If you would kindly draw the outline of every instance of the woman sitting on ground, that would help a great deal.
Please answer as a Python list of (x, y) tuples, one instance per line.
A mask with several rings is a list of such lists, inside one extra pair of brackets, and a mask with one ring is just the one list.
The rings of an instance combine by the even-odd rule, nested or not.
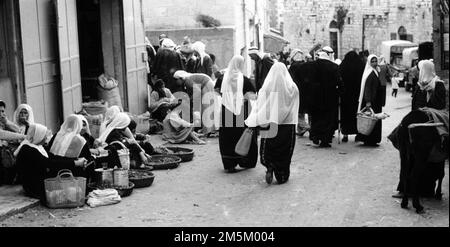
[(53, 176), (50, 174), (55, 174), (62, 169), (69, 169), (73, 170), (73, 168), (83, 169), (87, 164), (87, 160), (84, 158), (70, 159), (54, 159), (49, 156), (43, 145), (45, 142), (48, 130), (45, 126), (38, 124), (30, 124), (26, 138), (20, 145), (14, 154), (16, 157), (16, 163), (18, 170), (19, 178), (22, 182), (23, 188), (27, 196), (40, 199), (44, 204), (46, 200), (45, 193), (44, 179), (51, 177)]
[(168, 88), (166, 88), (163, 80), (159, 79), (155, 82), (154, 90), (151, 94), (150, 99), (150, 107), (149, 111), (151, 112), (152, 118), (156, 119), (160, 122), (164, 122), (163, 121), (166, 115), (167, 110), (172, 110), (182, 103), (176, 99)]
[(89, 124), (85, 116), (81, 115), (77, 115), (82, 121), (82, 128), (80, 134), (87, 142), (89, 149), (93, 149), (94, 147), (95, 138), (93, 137), (91, 133)]
[[(131, 152), (131, 159), (136, 161), (140, 167), (144, 168), (148, 161), (149, 155), (145, 151), (138, 143), (134, 138), (130, 131), (128, 127), (130, 125), (131, 121), (130, 117), (125, 113), (118, 113), (108, 126), (106, 128), (103, 134), (96, 140), (96, 144), (103, 146), (113, 147), (116, 151), (122, 149), (122, 145), (116, 143), (119, 142), (126, 146)], [(113, 152), (112, 151), (113, 155), (110, 160), (112, 159), (116, 159), (117, 152)]]
[(27, 104), (22, 104), (20, 105), (19, 105), (14, 114), (14, 116), (13, 121), (18, 128), (19, 128), (19, 132), (18, 133), (26, 135), (29, 125), (34, 123), (34, 116), (32, 108)]
[(110, 107), (106, 110), (105, 115), (103, 121), (100, 126), (99, 132), (99, 136), (101, 136), (106, 129), (107, 125), (109, 125), (116, 115), (122, 111), (119, 106), (118, 106), (115, 105)]
[[(83, 158), (90, 162), (94, 160), (90, 152), (89, 145), (85, 138), (81, 136), (81, 132), (83, 128), (83, 122), (79, 116), (79, 115), (72, 114), (67, 117), (57, 134), (53, 136), (49, 143), (48, 147), (50, 147), (48, 151), (49, 156), (53, 159), (62, 161), (69, 160), (75, 160), (79, 158)], [(74, 176), (80, 176), (85, 177), (89, 180), (89, 179), (94, 177), (94, 172), (95, 166), (93, 165), (86, 169), (74, 166), (70, 168)], [(53, 172), (52, 176), (56, 176), (57, 174)]]

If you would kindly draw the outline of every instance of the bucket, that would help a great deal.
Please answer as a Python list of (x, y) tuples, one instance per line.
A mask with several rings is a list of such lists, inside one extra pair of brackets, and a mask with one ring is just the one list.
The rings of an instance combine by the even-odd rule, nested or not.
[(114, 172), (114, 186), (121, 187), (128, 187), (129, 185), (129, 178), (128, 169), (115, 169)]
[(130, 169), (130, 158), (129, 151), (126, 149), (122, 149), (117, 151), (122, 168), (127, 170)]
[(114, 181), (113, 178), (113, 169), (109, 169), (99, 168), (100, 169), (95, 169), (97, 185), (105, 187), (112, 187)]

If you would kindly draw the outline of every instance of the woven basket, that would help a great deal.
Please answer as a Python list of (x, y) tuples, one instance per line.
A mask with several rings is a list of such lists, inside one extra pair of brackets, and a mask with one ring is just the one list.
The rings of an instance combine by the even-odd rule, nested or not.
[(71, 208), (83, 206), (85, 202), (86, 178), (82, 177), (73, 177), (72, 171), (65, 169), (60, 170), (55, 178), (49, 178), (44, 180), (46, 194), (47, 204), (48, 208)]
[[(372, 109), (366, 107), (357, 114), (357, 129), (360, 134), (367, 135), (367, 136), (371, 134), (376, 124), (379, 119), (378, 119), (374, 117), (374, 113)], [(370, 111), (371, 115), (367, 115), (363, 113), (367, 110), (368, 110)]]

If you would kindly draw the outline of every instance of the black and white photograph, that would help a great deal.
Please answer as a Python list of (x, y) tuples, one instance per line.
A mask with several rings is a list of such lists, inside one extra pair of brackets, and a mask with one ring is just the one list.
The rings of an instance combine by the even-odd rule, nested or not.
[(449, 0), (0, 0), (0, 230), (25, 227), (46, 228), (143, 228), (168, 246), (260, 246), (287, 246), (276, 229), (323, 228), (449, 228)]

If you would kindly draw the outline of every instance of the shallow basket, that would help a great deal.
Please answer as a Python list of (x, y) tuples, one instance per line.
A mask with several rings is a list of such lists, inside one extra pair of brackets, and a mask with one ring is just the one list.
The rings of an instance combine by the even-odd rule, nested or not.
[(69, 208), (80, 207), (85, 204), (86, 178), (82, 177), (74, 177), (71, 171), (66, 169), (62, 169), (64, 170), (60, 170), (55, 178), (49, 178), (44, 180), (47, 204), (48, 208)]
[[(165, 147), (168, 149), (174, 152), (174, 153), (170, 155), (174, 155), (181, 158), (182, 161), (180, 162), (187, 162), (193, 160), (194, 155), (194, 151), (193, 149), (177, 147)], [(181, 152), (183, 153), (178, 153)]]
[[(154, 181), (155, 175), (150, 171), (142, 169), (131, 169), (130, 172), (129, 181), (133, 183), (135, 185), (134, 188), (142, 188), (151, 186)], [(134, 176), (134, 174), (139, 174), (139, 177)]]
[[(182, 160), (180, 157), (173, 155), (152, 155), (150, 159), (149, 165), (153, 166), (153, 169), (156, 170), (172, 169), (177, 168)], [(172, 160), (170, 161), (161, 161), (165, 158), (168, 158)]]
[(118, 193), (121, 197), (125, 197), (129, 196), (133, 192), (133, 188), (135, 187), (134, 183), (130, 182), (129, 181), (129, 186), (125, 188), (121, 187), (116, 187), (115, 185), (114, 190), (115, 188), (118, 192)]

